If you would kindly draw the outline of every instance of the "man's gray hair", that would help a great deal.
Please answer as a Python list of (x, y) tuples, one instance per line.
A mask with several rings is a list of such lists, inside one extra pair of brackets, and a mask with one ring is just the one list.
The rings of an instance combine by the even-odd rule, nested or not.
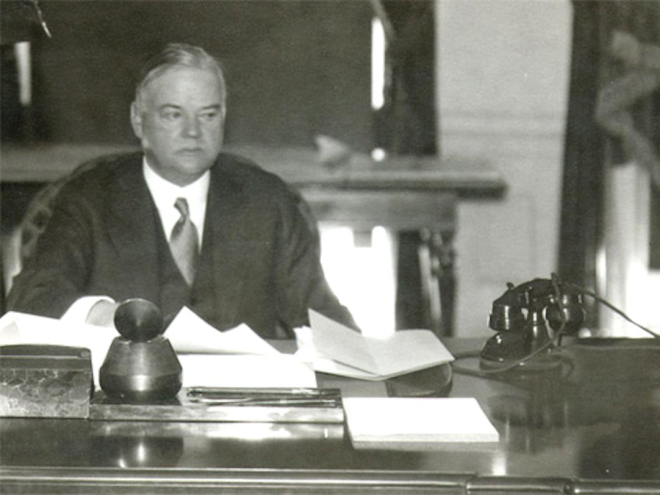
[(140, 104), (142, 90), (154, 79), (170, 68), (177, 66), (181, 66), (201, 69), (210, 70), (216, 73), (220, 82), (223, 104), (226, 102), (226, 84), (222, 67), (219, 61), (200, 47), (195, 46), (183, 43), (170, 43), (160, 52), (149, 58), (143, 65), (141, 69), (136, 87), (136, 102)]

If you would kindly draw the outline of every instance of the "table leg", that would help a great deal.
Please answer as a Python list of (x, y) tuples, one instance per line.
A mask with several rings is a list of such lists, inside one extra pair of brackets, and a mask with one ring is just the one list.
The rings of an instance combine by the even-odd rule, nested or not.
[(431, 330), (439, 336), (453, 336), (455, 285), (453, 239), (453, 235), (450, 231), (444, 233), (423, 229), (420, 234), (421, 242), (418, 251), (422, 289), (423, 304), (426, 314), (426, 319)]

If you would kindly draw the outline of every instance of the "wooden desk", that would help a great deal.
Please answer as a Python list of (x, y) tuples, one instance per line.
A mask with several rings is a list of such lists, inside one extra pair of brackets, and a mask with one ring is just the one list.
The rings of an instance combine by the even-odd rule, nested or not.
[[(534, 376), (513, 375), (490, 379), (455, 373), (452, 389), (444, 392), (452, 397), (476, 397), (499, 432), (502, 440), (491, 448), (439, 446), (425, 451), (354, 450), (342, 424), (298, 424), (101, 422), (78, 420), (0, 419), (0, 493), (111, 493), (115, 494), (156, 493), (242, 493), (349, 494), (370, 491), (395, 494), (592, 494), (660, 494), (660, 345), (649, 340), (622, 340), (569, 345), (560, 352), (565, 362), (560, 374), (546, 373)], [(484, 342), (444, 339), (453, 353), (480, 349)], [(460, 361), (461, 366), (476, 368), (474, 361)]]
[[(376, 162), (363, 155), (355, 155), (341, 165), (331, 166), (321, 163), (317, 152), (312, 149), (286, 149), (244, 146), (227, 149), (252, 159), (263, 167), (277, 174), (300, 191), (310, 205), (318, 221), (323, 224), (349, 226), (359, 232), (370, 232), (376, 226), (383, 226), (396, 231), (422, 231), (422, 243), (419, 248), (422, 289), (429, 328), (441, 335), (451, 335), (453, 326), (454, 234), (456, 230), (456, 211), (460, 198), (492, 198), (500, 196), (506, 187), (501, 176), (482, 161), (450, 158), (441, 160), (430, 158), (404, 157)], [(8, 184), (33, 184), (54, 180), (66, 174), (82, 162), (105, 154), (136, 149), (131, 147), (117, 147), (90, 145), (49, 145), (29, 148), (4, 147), (2, 158), (2, 175), (3, 189)], [(441, 298), (440, 284), (450, 292)]]

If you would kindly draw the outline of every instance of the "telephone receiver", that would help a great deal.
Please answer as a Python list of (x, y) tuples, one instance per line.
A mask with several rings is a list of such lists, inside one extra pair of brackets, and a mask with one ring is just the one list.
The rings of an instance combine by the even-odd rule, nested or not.
[[(480, 355), (481, 366), (485, 368), (500, 368), (513, 366), (517, 363), (530, 370), (536, 367), (545, 368), (553, 364), (548, 354), (553, 346), (548, 325), (555, 336), (560, 332), (564, 335), (575, 335), (580, 330), (585, 318), (582, 294), (571, 286), (563, 284), (554, 276), (552, 280), (537, 278), (519, 285), (507, 284), (508, 289), (497, 299), (493, 302), (489, 320), (489, 327), (498, 333), (487, 341)], [(527, 361), (530, 356), (536, 357)], [(543, 353), (546, 347), (548, 353)]]

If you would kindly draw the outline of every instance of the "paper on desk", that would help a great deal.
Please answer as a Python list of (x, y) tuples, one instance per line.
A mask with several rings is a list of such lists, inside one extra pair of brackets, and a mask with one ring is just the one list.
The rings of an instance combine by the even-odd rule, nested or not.
[(0, 345), (29, 344), (42, 344), (81, 347), (90, 349), (95, 383), (99, 383), (98, 371), (104, 360), (112, 340), (119, 335), (114, 328), (101, 327), (85, 324), (65, 323), (57, 319), (17, 312), (7, 312), (0, 320)]
[(170, 340), (177, 353), (183, 369), (183, 387), (250, 388), (281, 388), (316, 387), (316, 376), (312, 369), (293, 356), (282, 354), (259, 336), (244, 323), (232, 329), (222, 332), (207, 323), (188, 308), (184, 307), (171, 323), (165, 334)]
[(252, 388), (317, 388), (316, 376), (314, 370), (291, 355), (280, 354), (276, 355), (244, 355), (180, 354), (179, 359), (183, 369), (183, 387)]
[(311, 328), (307, 327), (300, 327), (293, 330), (295, 331), (298, 349), (295, 354), (296, 358), (302, 362), (308, 363), (315, 371), (325, 373), (357, 379), (369, 380), (373, 380), (373, 374), (338, 362), (321, 356), (317, 353), (312, 340)]
[(310, 309), (309, 314), (311, 325), (311, 337), (308, 342), (299, 342), (300, 349), (306, 346), (312, 349), (308, 354), (316, 370), (339, 375), (370, 380), (382, 380), (453, 361), (453, 356), (430, 330), (407, 330), (397, 332), (383, 339), (367, 337), (344, 326)]
[(363, 370), (345, 365), (330, 359), (318, 357), (313, 360), (313, 367), (315, 371), (330, 374), (364, 380), (380, 380), (373, 375), (375, 374)]
[(245, 324), (240, 325), (227, 331), (221, 332), (209, 324), (185, 306), (177, 315), (167, 329), (165, 335), (170, 341), (175, 350), (179, 353), (208, 354), (242, 354), (275, 355), (280, 353)]
[(475, 398), (344, 398), (343, 403), (350, 437), (355, 447), (376, 448), (421, 447), (438, 442), (465, 443), (499, 442), (499, 434)]

